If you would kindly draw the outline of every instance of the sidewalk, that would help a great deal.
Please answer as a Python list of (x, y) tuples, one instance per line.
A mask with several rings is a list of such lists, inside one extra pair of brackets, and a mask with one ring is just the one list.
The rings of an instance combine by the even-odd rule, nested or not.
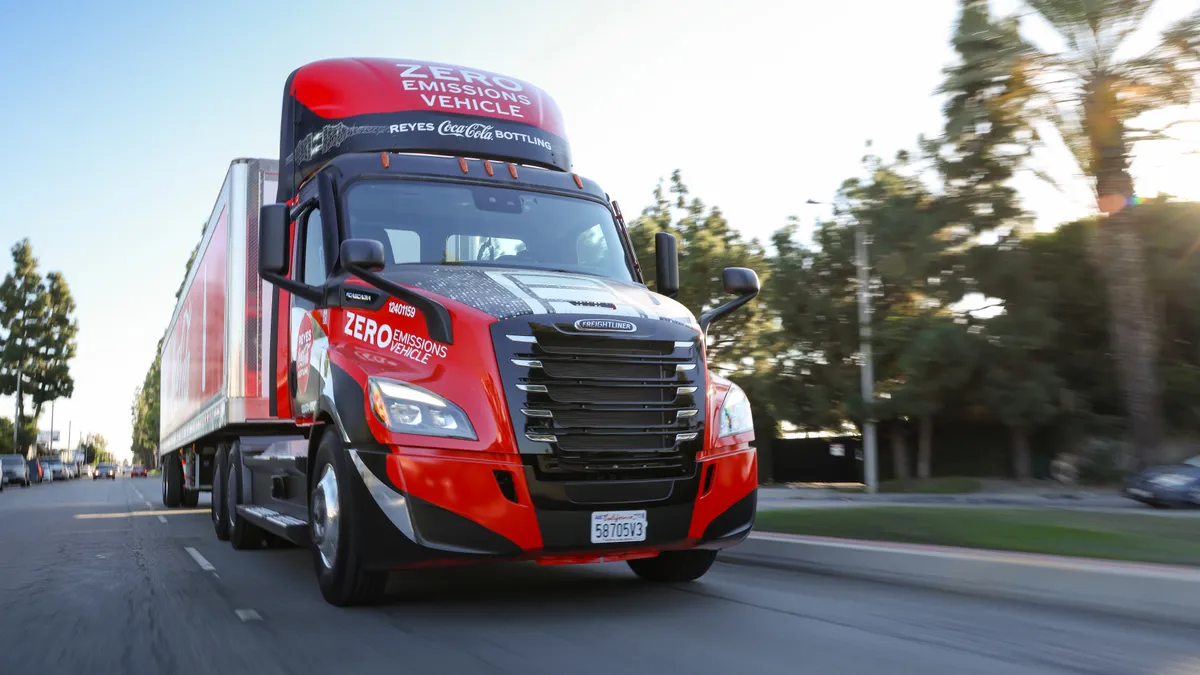
[(939, 589), (953, 592), (1105, 612), (1161, 621), (1169, 620), (1200, 624), (1200, 569), (1191, 567), (1114, 561), (950, 547), (829, 538), (754, 531), (743, 544), (722, 552), (720, 559), (729, 563), (774, 567)]
[(772, 486), (759, 488), (760, 499), (776, 501), (816, 500), (834, 502), (852, 502), (902, 504), (951, 504), (1034, 505), (1059, 502), (1100, 507), (1125, 507), (1138, 504), (1113, 490), (1057, 489), (1036, 486), (1020, 491), (985, 491), (962, 494), (937, 494), (903, 493), (868, 494), (843, 492), (830, 488)]

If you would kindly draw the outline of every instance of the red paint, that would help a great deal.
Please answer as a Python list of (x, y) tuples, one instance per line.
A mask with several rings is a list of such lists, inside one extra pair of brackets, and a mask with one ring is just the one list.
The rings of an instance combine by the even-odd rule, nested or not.
[(441, 63), (389, 58), (341, 58), (314, 62), (299, 69), (292, 82), (290, 93), (307, 108), (320, 117), (334, 119), (360, 115), (408, 111), (423, 111), (466, 114), (529, 124), (564, 137), (562, 116), (556, 104), (546, 92), (527, 82), (492, 72)]
[(221, 389), (224, 382), (227, 212), (222, 210), (213, 229), (209, 242), (194, 264), (195, 275), (164, 347), (162, 367), (162, 429), (174, 429), (198, 413)]

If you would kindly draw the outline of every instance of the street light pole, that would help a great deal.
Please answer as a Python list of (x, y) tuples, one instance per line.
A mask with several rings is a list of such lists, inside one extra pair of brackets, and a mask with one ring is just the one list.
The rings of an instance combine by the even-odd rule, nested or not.
[[(873, 390), (874, 381), (871, 318), (871, 307), (869, 289), (869, 264), (865, 225), (856, 218), (855, 227), (855, 261), (857, 276), (857, 302), (861, 355), (860, 376), (861, 394), (864, 405), (863, 443), (864, 471), (864, 483), (868, 493), (876, 493), (878, 488), (876, 424), (873, 408), (874, 399)], [(824, 204), (810, 198), (807, 204)]]
[(856, 224), (856, 264), (858, 276), (858, 313), (862, 364), (860, 368), (861, 384), (865, 418), (863, 430), (864, 458), (864, 479), (867, 493), (876, 493), (878, 480), (877, 463), (876, 429), (873, 405), (873, 386), (874, 382), (870, 300), (869, 289), (869, 273), (865, 227), (859, 220)]

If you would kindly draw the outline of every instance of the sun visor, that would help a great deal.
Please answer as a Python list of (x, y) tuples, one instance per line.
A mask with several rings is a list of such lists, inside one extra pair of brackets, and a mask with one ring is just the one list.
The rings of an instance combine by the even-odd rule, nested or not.
[(279, 201), (289, 199), (306, 177), (330, 159), (344, 153), (386, 151), (449, 154), (524, 163), (564, 171), (571, 170), (570, 153), (558, 107), (545, 92), (528, 83), (495, 73), (446, 64), (407, 60), (371, 58), (346, 58), (320, 61), (303, 66), (290, 75), (285, 86), (281, 120)]

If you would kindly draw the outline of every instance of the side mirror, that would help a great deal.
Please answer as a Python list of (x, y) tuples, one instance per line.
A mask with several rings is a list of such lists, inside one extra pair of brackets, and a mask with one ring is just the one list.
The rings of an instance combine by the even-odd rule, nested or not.
[(760, 292), (760, 282), (755, 272), (749, 268), (730, 267), (724, 269), (722, 273), (722, 281), (725, 292), (740, 296), (727, 303), (702, 314), (698, 321), (702, 332), (706, 335), (711, 324), (727, 316), (754, 298)]
[(340, 260), (343, 267), (352, 272), (363, 270), (370, 272), (377, 272), (382, 270), (386, 265), (385, 252), (382, 242), (371, 239), (347, 239), (342, 243), (340, 251)]
[(672, 234), (665, 232), (657, 232), (655, 236), (656, 270), (656, 289), (659, 294), (673, 298), (677, 295), (679, 288), (679, 270), (676, 238)]
[(288, 239), (289, 209), (287, 204), (264, 204), (260, 209), (259, 264), (260, 274), (265, 277), (269, 275), (285, 275), (288, 270)]
[(722, 280), (725, 291), (730, 294), (741, 296), (749, 295), (754, 297), (760, 290), (760, 282), (755, 272), (749, 268), (730, 267), (724, 269), (722, 273)]

